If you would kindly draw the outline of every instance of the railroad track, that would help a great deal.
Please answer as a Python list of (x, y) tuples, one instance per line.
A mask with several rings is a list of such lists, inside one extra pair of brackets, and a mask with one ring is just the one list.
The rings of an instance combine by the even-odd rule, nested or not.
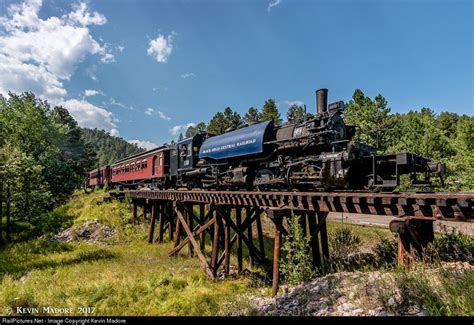
[(192, 191), (170, 190), (131, 190), (123, 193), (134, 199), (163, 200), (212, 204), (238, 206), (258, 206), (264, 208), (288, 209), (302, 211), (358, 213), (376, 215), (385, 215), (399, 217), (411, 216), (421, 218), (467, 222), (474, 222), (474, 192), (439, 192), (427, 193), (413, 192), (391, 193), (355, 192), (268, 192), (246, 191), (206, 191), (196, 190)]

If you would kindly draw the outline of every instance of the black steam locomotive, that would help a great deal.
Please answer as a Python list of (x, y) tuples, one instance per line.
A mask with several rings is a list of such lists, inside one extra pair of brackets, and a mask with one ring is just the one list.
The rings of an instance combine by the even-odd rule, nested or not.
[(230, 130), (222, 135), (209, 137), (206, 133), (200, 133), (179, 143), (171, 149), (171, 157), (170, 176), (176, 178), (175, 185), (191, 188), (210, 188), (302, 190), (392, 190), (399, 185), (401, 174), (408, 174), (414, 186), (430, 186), (430, 174), (436, 173), (441, 177), (445, 167), (441, 164), (431, 163), (429, 159), (408, 152), (392, 154), (377, 155), (375, 148), (365, 143), (353, 140), (356, 130), (354, 126), (346, 125), (343, 119), (344, 103), (340, 101), (327, 105), (327, 89), (321, 89), (316, 92), (317, 114), (307, 114), (305, 120), (295, 123), (288, 123), (277, 127), (270, 121), (259, 123), (235, 130)]
[(316, 92), (317, 114), (307, 114), (303, 121), (276, 126), (270, 121), (261, 122), (215, 136), (202, 132), (172, 145), (164, 145), (140, 154), (120, 160), (110, 166), (104, 166), (89, 173), (87, 182), (89, 186), (108, 184), (120, 188), (168, 188), (237, 189), (330, 191), (339, 190), (391, 191), (400, 184), (400, 175), (408, 174), (413, 186), (430, 186), (430, 175), (436, 173), (442, 178), (444, 171), (444, 165), (430, 162), (430, 160), (411, 153), (377, 154), (375, 148), (364, 143), (353, 139), (356, 131), (354, 126), (346, 125), (343, 118), (344, 103), (340, 101), (327, 105), (327, 89), (321, 89)]

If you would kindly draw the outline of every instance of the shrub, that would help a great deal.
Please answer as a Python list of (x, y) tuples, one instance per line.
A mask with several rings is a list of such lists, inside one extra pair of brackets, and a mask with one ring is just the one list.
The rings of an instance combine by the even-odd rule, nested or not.
[(350, 226), (342, 226), (344, 227), (337, 228), (332, 232), (330, 234), (331, 255), (335, 257), (345, 257), (350, 254), (358, 250), (361, 242), (361, 238), (356, 234), (355, 234)]
[(390, 267), (396, 265), (397, 261), (397, 251), (398, 243), (395, 235), (390, 238), (384, 238), (379, 235), (379, 242), (375, 245), (373, 250), (375, 255), (375, 262), (377, 266), (382, 267)]
[(287, 283), (295, 285), (311, 279), (315, 274), (313, 265), (311, 260), (311, 256), (309, 246), (309, 239), (304, 235), (297, 216), (293, 215), (289, 221), (288, 234), (282, 248), (282, 252), (286, 255), (282, 260), (281, 267), (281, 271), (284, 276)]
[(443, 225), (440, 226), (442, 232), (440, 235), (435, 237), (434, 246), (440, 259), (446, 261), (469, 261), (473, 260), (474, 244), (474, 237), (461, 233), (457, 231), (453, 228), (449, 228)]

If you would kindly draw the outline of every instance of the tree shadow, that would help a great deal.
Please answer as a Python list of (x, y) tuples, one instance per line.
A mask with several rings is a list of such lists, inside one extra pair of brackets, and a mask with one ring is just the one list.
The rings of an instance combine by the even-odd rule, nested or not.
[[(7, 254), (0, 255), (0, 281), (6, 276), (9, 275), (16, 279), (17, 279), (29, 272), (35, 270), (42, 270), (50, 268), (58, 268), (88, 262), (92, 262), (102, 260), (110, 260), (118, 256), (114, 253), (106, 249), (101, 248), (88, 251), (78, 252), (72, 256), (68, 256), (57, 260), (43, 260), (41, 259), (33, 260), (38, 257), (34, 253), (30, 255), (27, 261), (22, 260), (17, 257)], [(67, 249), (71, 251), (73, 249)]]

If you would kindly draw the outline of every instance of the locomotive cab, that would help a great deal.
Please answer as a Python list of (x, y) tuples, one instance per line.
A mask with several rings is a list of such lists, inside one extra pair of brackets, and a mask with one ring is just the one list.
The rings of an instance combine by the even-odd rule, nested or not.
[(186, 183), (188, 186), (193, 186), (197, 183), (192, 180), (196, 173), (196, 168), (200, 159), (198, 157), (201, 146), (207, 136), (207, 133), (198, 133), (195, 135), (185, 139), (170, 147), (170, 174), (173, 179), (176, 179), (176, 185), (181, 186)]

